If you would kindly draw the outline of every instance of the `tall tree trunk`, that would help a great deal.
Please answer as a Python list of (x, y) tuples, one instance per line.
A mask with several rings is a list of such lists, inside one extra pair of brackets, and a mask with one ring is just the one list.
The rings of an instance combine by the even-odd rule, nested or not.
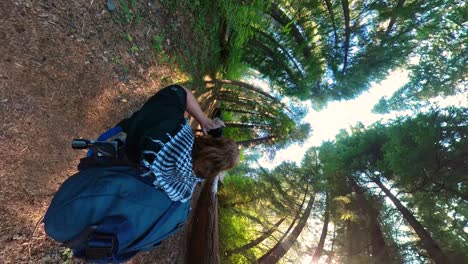
[(228, 203), (222, 203), (219, 205), (223, 208), (230, 208), (235, 207), (240, 205), (244, 205), (252, 202), (257, 200), (259, 198), (257, 197), (253, 198), (251, 198), (247, 200), (243, 201), (240, 201)]
[(326, 263), (329, 264), (331, 264), (334, 257), (334, 248), (336, 236), (336, 225), (334, 225), (334, 228), (332, 242), (331, 249)]
[(247, 97), (242, 98), (236, 95), (232, 95), (232, 91), (223, 91), (218, 93), (216, 99), (225, 102), (233, 103), (237, 107), (246, 107), (246, 109), (251, 109), (257, 111), (268, 111), (270, 109), (280, 111), (284, 109), (293, 115), (295, 114), (283, 104), (276, 102), (261, 101), (263, 105), (259, 105), (259, 98), (245, 98)]
[(373, 201), (367, 198), (364, 193), (364, 189), (360, 186), (357, 183), (353, 178), (349, 178), (349, 181), (353, 190), (356, 194), (357, 200), (362, 205), (360, 210), (362, 213), (367, 215), (367, 228), (369, 232), (370, 237), (370, 241), (372, 256), (375, 264), (383, 263), (391, 259), (391, 255), (389, 251), (389, 248), (385, 241), (384, 235), (379, 222), (378, 217), (379, 213)]
[(351, 222), (348, 218), (348, 220), (346, 220), (346, 230), (345, 234), (346, 236), (345, 247), (345, 251), (346, 263), (352, 264), (353, 248), (353, 244), (352, 246), (353, 240), (353, 227)]
[(308, 42), (301, 32), (296, 23), (283, 12), (277, 4), (273, 3), (272, 2), (270, 11), (268, 14), (275, 20), (284, 27), (290, 27), (290, 30), (291, 34), (296, 42), (297, 43), (301, 46), (303, 46), (303, 54), (306, 59), (310, 58), (311, 56), (311, 52), (308, 47)]
[(392, 258), (391, 257), (387, 243), (385, 242), (384, 235), (378, 220), (378, 211), (374, 208), (372, 204), (369, 204), (369, 207), (367, 207), (368, 213), (367, 211), (369, 221), (368, 226), (370, 234), (370, 238), (372, 257), (374, 259), (374, 263), (378, 264), (383, 262), (388, 261)]
[(268, 93), (254, 86), (244, 82), (233, 80), (223, 80), (215, 79), (213, 80), (206, 81), (206, 83), (210, 83), (225, 84), (237, 86), (263, 95), (275, 101), (279, 100)]
[(235, 208), (231, 208), (231, 210), (237, 214), (237, 215), (242, 216), (260, 225), (264, 225), (264, 220), (263, 220), (259, 218), (242, 211)]
[(328, 226), (330, 217), (330, 213), (329, 202), (328, 194), (326, 194), (326, 204), (324, 216), (324, 221), (322, 229), (322, 232), (316, 249), (315, 250), (314, 255), (313, 253), (312, 263), (317, 263), (320, 258), (322, 254), (324, 245), (328, 230)]
[(258, 29), (254, 27), (251, 27), (252, 30), (262, 36), (266, 38), (271, 42), (277, 47), (287, 56), (291, 63), (293, 63), (295, 68), (297, 72), (301, 72), (301, 66), (300, 68), (296, 61), (296, 60), (297, 59), (292, 56), (291, 57), (290, 51), (286, 48), (272, 36), (268, 33)]
[[(290, 231), (294, 226), (296, 222), (299, 218), (300, 216), (307, 197), (307, 193), (309, 185), (308, 184), (305, 193), (304, 191), (304, 196), (302, 201), (292, 222), (287, 229), (280, 238), (277, 243), (279, 244), (280, 243), (286, 238)], [(263, 167), (262, 169), (264, 170)]]
[(290, 68), (285, 61), (281, 58), (279, 58), (280, 55), (276, 53), (268, 46), (262, 42), (258, 40), (254, 39), (250, 39), (248, 44), (252, 47), (256, 47), (261, 50), (263, 50), (266, 54), (266, 56), (270, 57), (274, 62), (276, 66), (282, 68), (287, 73), (290, 78), (291, 82), (298, 83), (298, 77)]
[(326, 5), (328, 13), (329, 13), (331, 21), (334, 34), (335, 48), (338, 47), (338, 37), (337, 32), (335, 19), (332, 5), (330, 0), (325, 0)]
[(220, 111), (233, 113), (240, 114), (244, 114), (252, 116), (260, 117), (275, 118), (276, 118), (276, 115), (272, 113), (268, 112), (263, 112), (261, 113), (257, 111), (253, 111), (243, 110), (232, 108), (220, 108), (219, 107)]
[(405, 1), (406, 0), (398, 0), (398, 1), (393, 11), (392, 12), (392, 16), (385, 33), (388, 36), (391, 32), (395, 23), (396, 23), (397, 16), (399, 9), (401, 9)]
[(266, 128), (271, 128), (271, 125), (269, 124), (251, 124), (241, 123), (225, 122), (225, 126), (227, 127), (240, 128), (261, 128), (265, 129)]
[(217, 191), (218, 176), (213, 179), (207, 180), (204, 185), (199, 197), (196, 210), (194, 216), (194, 220), (191, 227), (191, 233), (188, 242), (188, 248), (187, 252), (186, 263), (191, 264), (191, 263), (198, 264), (216, 264), (220, 263), (218, 233), (218, 202), (216, 193)]
[(387, 196), (393, 203), (402, 214), (405, 219), (412, 227), (421, 240), (423, 246), (426, 250), (431, 258), (435, 261), (436, 264), (446, 264), (450, 263), (448, 259), (443, 252), (435, 240), (431, 236), (427, 231), (419, 222), (409, 210), (384, 186), (381, 181), (377, 179), (373, 179), (373, 180)]
[(221, 111), (226, 112), (236, 113), (243, 114), (256, 115), (260, 115), (260, 113), (255, 111), (251, 111), (238, 109), (230, 108), (220, 108)]
[(345, 32), (344, 51), (344, 57), (343, 68), (342, 73), (344, 74), (347, 67), (348, 61), (349, 50), (350, 42), (350, 37), (351, 33), (350, 22), (349, 5), (348, 0), (341, 0), (342, 4), (344, 18), (345, 26)]
[(266, 232), (254, 240), (240, 247), (230, 250), (226, 251), (225, 254), (226, 256), (230, 256), (237, 253), (244, 252), (256, 246), (272, 235), (273, 232), (276, 231), (281, 224), (285, 219), (286, 218), (282, 218), (273, 226)]
[[(276, 192), (279, 193), (280, 197), (282, 197), (286, 199), (284, 200), (289, 200), (287, 198), (289, 195), (283, 188), (281, 180), (277, 177), (275, 177), (275, 175), (270, 174), (268, 171), (257, 162), (258, 166), (262, 172), (266, 180), (275, 188), (274, 190), (275, 194)], [(304, 203), (305, 199), (305, 196), (303, 200), (301, 207)], [(307, 192), (307, 188), (305, 192), (306, 194)], [(290, 201), (293, 202), (295, 201)]]
[(269, 264), (276, 263), (282, 258), (295, 242), (305, 226), (312, 210), (314, 202), (315, 196), (316, 195), (312, 195), (304, 212), (298, 223), (291, 233), (284, 241), (277, 244), (265, 254), (259, 258), (258, 263), (261, 264)]

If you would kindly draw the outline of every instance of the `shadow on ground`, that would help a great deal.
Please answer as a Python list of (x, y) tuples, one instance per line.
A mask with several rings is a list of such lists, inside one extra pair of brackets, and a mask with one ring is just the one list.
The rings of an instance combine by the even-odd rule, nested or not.
[[(147, 98), (163, 86), (185, 79), (177, 70), (167, 64), (160, 64), (152, 51), (148, 27), (154, 34), (163, 26), (162, 17), (148, 16), (149, 21), (140, 25), (119, 25), (100, 1), (74, 1), (61, 3), (53, 1), (7, 1), (0, 1), (0, 258), (3, 263), (61, 263), (64, 257), (57, 244), (46, 237), (40, 224), (31, 238), (31, 234), (37, 222), (41, 219), (54, 193), (65, 179), (76, 171), (76, 165), (83, 152), (73, 150), (69, 147), (71, 139), (77, 137), (93, 138), (140, 107)], [(137, 257), (133, 263), (151, 263), (158, 259), (157, 263), (173, 263), (180, 260), (185, 233), (181, 233), (162, 244), (160, 249)], [(127, 31), (133, 34), (132, 44), (122, 37)], [(161, 12), (156, 2), (147, 12)], [(130, 47), (135, 44), (141, 48), (138, 53)]]

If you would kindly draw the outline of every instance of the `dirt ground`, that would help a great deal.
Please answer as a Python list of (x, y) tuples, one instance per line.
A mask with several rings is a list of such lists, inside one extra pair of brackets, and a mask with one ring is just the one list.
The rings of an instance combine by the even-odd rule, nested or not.
[[(76, 165), (83, 152), (72, 150), (70, 146), (71, 139), (76, 137), (93, 138), (140, 107), (147, 98), (166, 85), (187, 80), (187, 76), (170, 59), (172, 55), (180, 53), (174, 43), (190, 38), (190, 27), (185, 25), (184, 17), (165, 10), (159, 1), (141, 1), (128, 17), (118, 9), (110, 13), (104, 0), (88, 0), (64, 1), (2, 0), (0, 4), (0, 258), (2, 263), (64, 263), (68, 257), (66, 251), (45, 235), (41, 224), (35, 227), (42, 217), (54, 193), (65, 179), (76, 172)], [(130, 263), (182, 263), (185, 238), (185, 232), (180, 233), (164, 242), (160, 248), (138, 256)], [(153, 36), (165, 36), (157, 39), (156, 48)]]

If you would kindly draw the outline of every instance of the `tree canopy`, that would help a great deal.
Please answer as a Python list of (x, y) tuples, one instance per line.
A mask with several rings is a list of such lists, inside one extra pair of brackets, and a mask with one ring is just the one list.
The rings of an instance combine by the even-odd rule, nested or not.
[[(222, 49), (228, 56), (220, 72), (205, 80), (206, 88), (204, 95), (214, 101), (226, 124), (225, 136), (234, 138), (245, 151), (242, 165), (230, 172), (219, 191), (221, 263), (256, 263), (295, 262), (306, 254), (319, 263), (467, 263), (468, 183), (467, 108), (424, 108), (433, 97), (466, 94), (466, 3), (458, 0), (438, 0), (432, 1), (410, 0), (339, 1), (325, 0), (285, 1), (222, 0), (235, 13), (224, 9)], [(313, 108), (320, 110), (330, 101), (352, 99), (384, 79), (395, 69), (403, 69), (409, 72), (409, 81), (391, 97), (382, 98), (373, 111), (384, 113), (394, 110), (412, 109), (414, 114), (387, 122), (378, 122), (368, 127), (357, 123), (348, 133), (345, 129), (333, 140), (308, 150), (300, 165), (286, 162), (273, 169), (266, 169), (255, 163), (259, 156), (248, 156), (253, 152), (273, 156), (276, 150), (287, 147), (293, 143), (303, 143), (314, 131), (303, 119), (308, 110), (300, 106), (302, 101), (311, 101)]]
[[(238, 263), (255, 260), (261, 263), (274, 263), (283, 257), (294, 258), (292, 254), (286, 254), (293, 242), (297, 241), (309, 215), (317, 215), (319, 222), (311, 227), (314, 244), (307, 247), (315, 259), (332, 260), (342, 263), (380, 263), (425, 262), (431, 259), (437, 263), (462, 263), (467, 261), (468, 253), (465, 246), (468, 238), (465, 230), (468, 219), (467, 197), (468, 137), (467, 108), (434, 109), (413, 117), (399, 118), (388, 123), (376, 123), (366, 129), (361, 125), (354, 126), (351, 133), (344, 131), (333, 141), (323, 143), (320, 147), (309, 149), (300, 166), (290, 163), (284, 163), (271, 171), (260, 168), (250, 170), (250, 177), (242, 177), (243, 172), (233, 171), (227, 179), (220, 194), (222, 206), (221, 215), (225, 217), (237, 217), (236, 228), (243, 225), (251, 230), (234, 234), (223, 233), (221, 250), (229, 253), (223, 261)], [(231, 222), (224, 227), (226, 233), (234, 227)]]

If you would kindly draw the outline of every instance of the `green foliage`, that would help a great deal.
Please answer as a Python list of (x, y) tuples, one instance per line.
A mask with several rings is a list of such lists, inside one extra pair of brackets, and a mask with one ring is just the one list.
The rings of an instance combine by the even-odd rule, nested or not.
[(251, 178), (246, 177), (238, 175), (236, 175), (231, 172), (230, 175), (225, 177), (223, 181), (223, 188), (219, 191), (219, 196), (221, 203), (225, 205), (231, 204), (241, 203), (245, 201), (250, 201), (257, 192), (256, 190), (257, 186), (256, 182)]
[[(452, 188), (458, 189), (460, 181), (464, 173), (464, 169), (457, 161), (465, 156), (468, 144), (467, 131), (467, 121), (462, 117), (467, 115), (467, 109), (448, 108), (443, 110), (435, 110), (427, 114), (420, 114), (413, 118), (409, 119), (398, 120), (394, 124), (388, 131), (390, 139), (384, 148), (385, 154), (385, 159), (390, 169), (398, 176), (402, 186), (419, 186), (428, 180), (439, 187)], [(467, 188), (460, 191), (466, 192)], [(445, 168), (451, 168), (447, 172)]]
[(134, 43), (134, 40), (131, 34), (129, 33), (127, 33), (123, 35), (123, 38), (131, 45), (129, 51), (132, 53), (138, 52), (140, 49), (136, 43)]
[[(247, 140), (251, 138), (251, 136), (248, 130), (243, 129), (239, 128), (226, 128), (223, 133), (224, 133), (224, 136), (232, 139), (236, 141), (238, 141)], [(232, 112), (227, 111), (223, 111), (222, 114), (222, 119), (226, 122), (231, 122), (236, 120), (236, 114)]]
[(234, 80), (238, 80), (243, 78), (244, 76), (248, 75), (249, 70), (250, 72), (250, 67), (247, 65), (241, 62), (228, 62), (228, 63), (226, 67), (227, 69), (225, 74), (225, 78), (227, 79)]
[[(398, 198), (406, 203), (423, 227), (427, 228), (436, 242), (454, 262), (464, 262), (467, 252), (463, 245), (466, 235), (463, 229), (467, 220), (466, 193), (468, 193), (466, 182), (466, 166), (463, 161), (467, 155), (468, 143), (468, 124), (466, 119), (468, 108), (448, 108), (446, 109), (434, 109), (427, 113), (422, 113), (414, 117), (397, 119), (385, 125), (378, 123), (366, 129), (359, 125), (352, 129), (352, 134), (343, 133), (337, 137), (336, 141), (323, 144), (319, 150), (324, 174), (328, 176), (327, 181), (334, 186), (332, 193), (339, 194), (351, 193), (352, 198), (360, 191), (351, 185), (353, 181), (365, 186), (366, 182), (378, 179), (385, 181), (401, 192)], [(348, 200), (348, 196), (336, 196), (333, 201), (342, 201), (341, 206), (335, 206), (334, 213), (341, 221), (361, 218), (352, 214), (359, 206), (355, 204), (353, 199)], [(402, 256), (406, 259), (415, 259), (415, 250), (419, 247), (418, 240), (408, 240), (413, 234), (399, 235), (393, 237), (396, 244), (403, 240), (412, 245), (403, 250)], [(348, 239), (344, 231), (342, 239)], [(399, 231), (388, 227), (393, 232)], [(394, 210), (392, 214), (400, 214)], [(375, 196), (375, 191), (369, 193)], [(412, 247), (413, 251), (407, 252)]]
[[(416, 226), (410, 226), (401, 213), (387, 202), (384, 197), (371, 183), (375, 178), (393, 187), (392, 193), (399, 191), (397, 198), (409, 209), (418, 223), (430, 233), (431, 237), (454, 264), (466, 262), (465, 231), (468, 209), (466, 205), (467, 193), (465, 160), (468, 143), (468, 124), (466, 119), (468, 109), (464, 108), (434, 109), (418, 116), (397, 119), (385, 124), (376, 123), (366, 129), (361, 123), (351, 129), (352, 133), (343, 132), (338, 135), (335, 141), (324, 143), (320, 148), (309, 150), (303, 160), (300, 168), (290, 163), (284, 163), (272, 170), (260, 169), (249, 171), (245, 168), (227, 181), (221, 196), (223, 200), (231, 201), (239, 217), (245, 213), (274, 222), (281, 215), (291, 218), (298, 209), (297, 201), (305, 191), (305, 185), (312, 183), (316, 192), (326, 193), (330, 198), (331, 221), (336, 229), (335, 259), (347, 263), (355, 263), (377, 261), (379, 257), (364, 251), (357, 251), (363, 247), (380, 247), (385, 250), (387, 260), (392, 263), (411, 262), (428, 262), (428, 256), (424, 252), (422, 240), (413, 230)], [(225, 249), (232, 249), (238, 247), (259, 236), (261, 226), (257, 222), (256, 227), (251, 230), (250, 239), (240, 238), (226, 242)], [(255, 246), (256, 253), (249, 251), (241, 254), (245, 259), (237, 255), (224, 261), (251, 261), (252, 256), (264, 255), (264, 248)], [(265, 244), (274, 246), (274, 235)], [(228, 210), (227, 203), (223, 203), (223, 210)], [(349, 252), (358, 252), (350, 257)], [(242, 174), (251, 176), (242, 178)]]
[(119, 24), (123, 26), (128, 25), (134, 23), (140, 23), (142, 19), (141, 15), (140, 14), (136, 8), (136, 0), (118, 0), (118, 4), (116, 14), (114, 17), (114, 21)]
[(163, 35), (157, 34), (158, 35), (153, 35), (152, 40), (152, 48), (157, 52), (162, 52), (163, 50), (163, 43), (164, 39), (165, 39)]
[[(257, 169), (251, 169), (248, 177), (243, 176), (230, 173), (229, 177), (225, 178), (223, 185), (219, 192), (220, 202), (220, 208), (224, 218), (222, 226), (227, 225), (227, 230), (222, 233), (220, 239), (223, 251), (232, 250), (251, 242), (259, 237), (269, 229), (280, 219), (286, 218), (285, 223), (278, 228), (284, 232), (300, 209), (298, 202), (299, 196), (301, 201), (306, 193), (306, 186), (310, 179), (311, 175), (303, 172), (294, 163), (283, 163), (272, 171), (261, 168)], [(223, 256), (223, 263), (251, 263), (264, 254), (264, 245), (274, 245), (276, 240), (281, 236), (281, 232), (273, 231), (272, 236), (268, 237), (260, 243), (244, 251), (237, 254)], [(262, 221), (253, 221), (250, 217), (245, 219), (245, 215), (253, 216)], [(250, 219), (251, 221), (243, 222), (246, 219)], [(235, 227), (229, 226), (234, 223)], [(250, 229), (243, 226), (248, 225)]]
[[(411, 31), (420, 26), (409, 14), (417, 11), (425, 14), (427, 8), (421, 3), (399, 6), (391, 2), (382, 2), (370, 4), (363, 0), (349, 5), (348, 1), (292, 1), (271, 2), (266, 9), (264, 19), (261, 23), (249, 25), (255, 33), (246, 45), (243, 60), (253, 68), (259, 71), (260, 75), (271, 83), (283, 95), (296, 97), (302, 100), (312, 100), (317, 108), (323, 107), (329, 99), (347, 99), (352, 98), (368, 88), (372, 82), (376, 82), (386, 77), (388, 70), (403, 64), (415, 45)], [(392, 21), (385, 29), (385, 21)]]
[(338, 196), (333, 199), (333, 200), (337, 202), (340, 202), (346, 204), (348, 204), (352, 201), (348, 198), (350, 197), (344, 196)]
[(124, 38), (124, 39), (130, 43), (133, 43), (133, 37), (128, 33), (127, 33), (123, 36)]
[(136, 52), (140, 50), (138, 46), (135, 44), (133, 44), (130, 49), (131, 52)]
[(173, 39), (173, 45), (177, 46), (180, 52), (177, 56), (176, 60), (185, 72), (190, 74), (194, 86), (203, 90), (203, 77), (206, 75), (214, 76), (221, 67), (220, 53), (221, 49), (219, 42), (220, 30), (220, 22), (223, 18), (219, 12), (219, 3), (206, 0), (200, 0), (192, 1), (185, 0), (181, 1), (161, 1), (161, 4), (171, 12), (184, 15), (188, 22), (192, 27), (190, 31), (193, 34), (189, 36), (190, 41), (186, 42), (179, 39)]
[[(260, 234), (263, 227), (260, 223), (266, 225), (269, 223), (265, 219), (264, 211), (258, 209), (258, 205), (263, 206), (265, 205), (262, 198), (265, 194), (259, 186), (258, 182), (252, 178), (236, 175), (231, 172), (229, 176), (225, 177), (222, 187), (219, 192), (220, 208), (220, 226), (222, 226), (220, 233), (220, 248), (221, 252), (234, 249), (244, 245), (255, 239)], [(255, 259), (262, 251), (254, 247), (245, 252), (241, 252), (241, 254), (234, 254), (229, 256), (221, 254), (223, 263), (251, 263), (251, 259)], [(257, 218), (259, 221), (253, 221), (253, 218)]]
[(72, 264), (73, 262), (73, 251), (69, 248), (61, 248), (59, 251), (61, 255), (61, 263), (64, 264)]
[(290, 100), (290, 105), (287, 105), (261, 89), (242, 82), (231, 82), (228, 80), (220, 80), (219, 82), (224, 84), (221, 91), (217, 92), (216, 99), (220, 100), (221, 104), (220, 108), (226, 125), (225, 132), (225, 136), (230, 137), (237, 141), (243, 147), (259, 147), (271, 156), (275, 154), (276, 150), (285, 147), (293, 142), (303, 142), (308, 136), (311, 129), (309, 124), (299, 124), (300, 120), (306, 111), (299, 106), (294, 106)]
[(220, 32), (225, 33), (228, 38), (228, 43), (229, 55), (224, 63), (229, 76), (231, 71), (234, 72), (242, 70), (245, 67), (240, 63), (246, 46), (249, 39), (251, 39), (254, 33), (249, 26), (258, 24), (262, 22), (261, 17), (269, 2), (270, 1), (257, 0), (249, 1), (248, 4), (239, 4), (238, 1), (228, 0), (219, 1), (226, 25), (226, 32)]
[(447, 1), (432, 1), (424, 22), (416, 32), (415, 40), (419, 41), (411, 56), (416, 62), (409, 64), (410, 78), (409, 82), (389, 98), (383, 97), (374, 108), (374, 112), (385, 113), (395, 110), (411, 109), (416, 110), (424, 105), (428, 105), (428, 100), (435, 97), (440, 96), (444, 97), (468, 92), (467, 87), (467, 71), (466, 62), (468, 59), (468, 54), (466, 51), (466, 41), (468, 32), (463, 24), (466, 20), (466, 14), (468, 10), (465, 2), (457, 0), (451, 0)]
[(155, 34), (157, 35), (153, 35), (151, 39), (151, 46), (153, 50), (158, 58), (162, 63), (166, 63), (170, 62), (171, 59), (164, 49), (164, 42), (166, 39), (166, 37), (164, 35), (160, 34)]
[[(381, 246), (394, 263), (417, 261), (428, 262), (427, 255), (420, 240), (398, 210), (389, 205), (372, 181), (379, 180), (389, 187), (412, 213), (447, 255), (461, 263), (466, 252), (462, 245), (467, 239), (463, 229), (466, 225), (466, 177), (466, 109), (445, 109), (410, 118), (395, 120), (387, 124), (377, 123), (368, 128), (357, 124), (350, 133), (343, 132), (332, 142), (326, 142), (317, 150), (308, 151), (299, 170), (292, 169), (284, 164), (271, 171), (254, 173), (257, 189), (269, 190), (269, 195), (259, 192), (250, 206), (254, 208), (268, 208), (261, 212), (266, 218), (287, 212), (291, 215), (295, 211), (284, 204), (295, 204), (290, 198), (298, 199), (308, 183), (312, 183), (315, 191), (329, 194), (331, 199), (331, 220), (336, 228), (335, 255), (345, 263), (378, 263), (377, 257), (362, 249)], [(245, 43), (241, 55), (242, 63), (251, 69), (244, 72), (249, 76), (260, 77), (282, 95), (306, 100), (311, 99), (318, 109), (330, 100), (352, 98), (369, 88), (371, 84), (384, 79), (390, 70), (407, 65), (408, 59), (417, 56), (419, 64), (411, 66), (411, 82), (400, 93), (402, 99), (411, 98), (427, 99), (435, 95), (448, 95), (463, 88), (466, 77), (464, 40), (466, 33), (462, 30), (465, 5), (458, 1), (276, 1), (267, 6), (261, 22), (241, 24), (246, 30), (234, 29), (232, 35), (243, 34), (239, 39)], [(231, 95), (238, 100), (230, 102), (225, 98), (221, 98), (223, 107), (245, 111), (224, 113), (226, 120), (247, 123), (269, 120), (255, 115), (259, 113), (277, 116), (276, 112), (257, 103), (267, 101), (259, 96), (246, 96), (245, 92), (234, 91)], [(299, 125), (292, 117), (293, 124), (286, 119), (274, 124), (289, 136)], [(253, 137), (251, 131), (235, 127), (226, 130), (227, 135), (244, 139)], [(392, 106), (393, 102), (382, 100), (381, 110)], [(260, 135), (272, 135), (278, 130), (260, 130)], [(241, 71), (234, 71), (232, 76), (237, 77)], [(298, 173), (310, 177), (298, 177)], [(400, 100), (401, 106), (407, 102)]]
[[(219, 235), (220, 239), (220, 252), (223, 252), (229, 249), (241, 246), (249, 242), (254, 238), (256, 234), (255, 227), (249, 219), (243, 216), (239, 216), (231, 211), (230, 210), (221, 208), (219, 215), (219, 225), (221, 226)], [(245, 258), (239, 255), (234, 255), (228, 263), (248, 263)], [(252, 214), (256, 213), (251, 210), (247, 212)], [(222, 257), (225, 254), (221, 254)], [(225, 263), (226, 260), (222, 262)]]
[(121, 6), (124, 20), (124, 22), (129, 23), (132, 21), (133, 17), (132, 13), (131, 13), (129, 5), (127, 1), (125, 0), (119, 0), (120, 6)]
[(122, 62), (119, 56), (115, 56), (112, 58), (112, 62), (118, 65), (122, 64)]

